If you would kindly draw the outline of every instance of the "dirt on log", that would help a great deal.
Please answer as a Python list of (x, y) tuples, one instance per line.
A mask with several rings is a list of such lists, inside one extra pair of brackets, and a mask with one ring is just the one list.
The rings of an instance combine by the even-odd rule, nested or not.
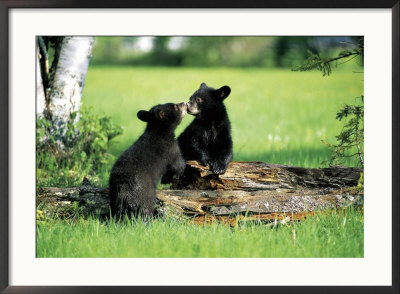
[[(183, 177), (173, 183), (171, 190), (158, 190), (156, 211), (160, 214), (189, 220), (197, 224), (204, 224), (216, 221), (233, 225), (239, 221), (246, 220), (293, 220), (302, 219), (318, 210), (340, 209), (350, 205), (363, 207), (363, 189), (352, 187), (357, 185), (361, 170), (356, 168), (340, 167), (334, 167), (323, 169), (311, 169), (278, 165), (273, 165), (260, 162), (232, 162), (224, 175), (214, 175), (205, 167), (200, 166), (195, 162), (189, 162)], [(62, 215), (78, 210), (86, 214), (94, 213), (102, 215), (109, 215), (110, 210), (109, 205), (108, 188), (94, 187), (85, 179), (80, 187), (65, 188), (45, 187), (39, 189), (37, 196), (37, 207), (45, 209), (48, 213), (55, 212)]]

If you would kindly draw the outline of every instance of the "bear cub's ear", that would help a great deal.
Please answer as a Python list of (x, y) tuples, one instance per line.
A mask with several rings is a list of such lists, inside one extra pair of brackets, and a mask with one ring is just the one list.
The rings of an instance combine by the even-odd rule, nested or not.
[(166, 117), (166, 113), (162, 110), (158, 110), (157, 113), (157, 114), (159, 118), (160, 119), (164, 119)]
[(141, 110), (137, 113), (137, 117), (141, 120), (145, 122), (149, 122), (151, 118), (151, 113), (149, 111)]
[(215, 96), (220, 99), (222, 100), (226, 99), (229, 95), (231, 91), (230, 87), (228, 86), (224, 86), (220, 88), (215, 91)]

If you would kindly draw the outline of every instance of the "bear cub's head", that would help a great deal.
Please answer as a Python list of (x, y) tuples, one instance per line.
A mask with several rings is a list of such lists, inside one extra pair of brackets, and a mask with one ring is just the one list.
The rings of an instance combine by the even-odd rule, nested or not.
[(196, 116), (200, 116), (207, 113), (213, 113), (223, 105), (223, 100), (227, 98), (230, 94), (231, 90), (229, 86), (224, 86), (218, 89), (216, 89), (209, 87), (204, 83), (202, 83), (197, 91), (191, 96), (187, 106), (187, 111), (188, 113)]
[(181, 121), (187, 112), (187, 104), (183, 102), (178, 104), (171, 103), (161, 104), (152, 107), (149, 111), (141, 110), (137, 113), (137, 117), (141, 120), (151, 125), (158, 127), (163, 127), (161, 126), (176, 128)]

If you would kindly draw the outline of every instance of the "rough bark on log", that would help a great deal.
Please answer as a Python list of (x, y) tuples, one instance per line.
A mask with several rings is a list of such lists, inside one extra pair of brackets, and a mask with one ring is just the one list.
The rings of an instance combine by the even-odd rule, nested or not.
[(355, 189), (346, 190), (316, 191), (304, 190), (293, 193), (270, 191), (204, 191), (198, 190), (194, 191), (182, 190), (159, 190), (157, 194), (158, 200), (165, 206), (171, 206), (178, 210), (180, 214), (190, 215), (210, 215), (217, 216), (230, 215), (240, 213), (262, 214), (263, 213), (297, 213), (301, 212), (327, 209), (340, 208), (350, 204), (362, 205), (363, 201), (362, 195)]
[(216, 175), (211, 172), (208, 167), (202, 166), (195, 161), (188, 161), (186, 169), (183, 176), (173, 182), (172, 189), (216, 190), (243, 190), (247, 191), (287, 189), (295, 190), (301, 187), (310, 188), (334, 188), (338, 189), (357, 185), (362, 169), (349, 167), (335, 166), (327, 168), (307, 168), (263, 163), (265, 162), (241, 162), (235, 161), (230, 163), (226, 172), (221, 175)]
[(75, 213), (77, 210), (86, 215), (93, 213), (101, 215), (109, 215), (110, 207), (108, 193), (108, 188), (102, 188), (94, 187), (85, 179), (80, 187), (63, 188), (53, 187), (43, 187), (39, 189), (36, 199), (36, 206), (39, 210), (43, 208), (50, 214), (56, 213), (59, 215), (64, 216)]
[[(226, 223), (233, 225), (238, 221), (249, 220), (293, 220), (302, 219), (318, 210), (340, 209), (350, 205), (363, 206), (363, 191), (356, 188), (347, 188), (341, 189), (325, 188), (311, 189), (303, 187), (296, 190), (290, 189), (264, 190), (253, 191), (223, 190), (214, 191), (210, 190), (157, 190), (157, 196), (158, 200), (157, 211), (162, 214), (189, 220), (194, 223), (199, 224), (211, 223), (215, 221)], [(49, 212), (56, 212), (61, 215), (73, 212), (77, 209), (85, 213), (96, 213), (102, 215), (109, 215), (108, 188), (97, 188), (84, 181), (81, 187), (67, 188), (59, 188), (49, 187), (40, 189), (36, 199), (38, 208), (44, 207)]]

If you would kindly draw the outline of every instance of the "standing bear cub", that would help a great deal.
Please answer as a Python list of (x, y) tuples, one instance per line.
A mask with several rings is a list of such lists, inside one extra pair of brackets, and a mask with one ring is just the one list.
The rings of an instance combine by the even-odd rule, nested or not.
[(218, 89), (214, 89), (202, 83), (199, 89), (190, 97), (187, 112), (195, 116), (193, 121), (178, 138), (179, 145), (185, 160), (195, 160), (206, 166), (209, 166), (212, 172), (216, 174), (224, 174), (229, 163), (232, 159), (233, 155), (230, 123), (226, 109), (222, 101), (229, 96), (231, 91), (230, 87), (224, 86)]
[(176, 128), (186, 114), (187, 108), (186, 103), (175, 104), (171, 103), (153, 106), (149, 111), (142, 110), (137, 113), (138, 119), (148, 123), (145, 131), (138, 140), (117, 159), (111, 171), (109, 182), (109, 190), (111, 210), (112, 215), (120, 216), (125, 213), (137, 215), (140, 214), (146, 218), (153, 216), (156, 198), (156, 186), (158, 181), (167, 169), (178, 175), (183, 173), (185, 166), (185, 162), (182, 155), (174, 134)]

